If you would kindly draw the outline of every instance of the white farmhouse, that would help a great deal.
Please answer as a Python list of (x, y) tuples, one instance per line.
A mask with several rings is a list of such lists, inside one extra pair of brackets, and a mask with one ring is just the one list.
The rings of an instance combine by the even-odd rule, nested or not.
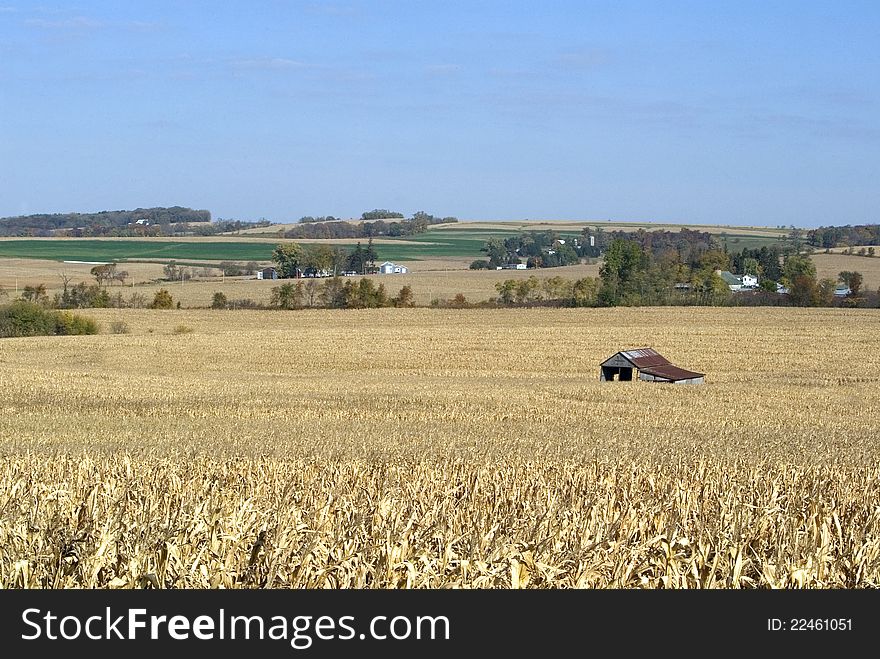
[(716, 271), (717, 273), (729, 287), (731, 291), (738, 291), (755, 289), (758, 285), (758, 280), (756, 276), (748, 274), (741, 275), (735, 275), (728, 271)]
[(399, 265), (389, 261), (381, 263), (378, 269), (378, 274), (407, 274), (409, 269), (405, 266)]

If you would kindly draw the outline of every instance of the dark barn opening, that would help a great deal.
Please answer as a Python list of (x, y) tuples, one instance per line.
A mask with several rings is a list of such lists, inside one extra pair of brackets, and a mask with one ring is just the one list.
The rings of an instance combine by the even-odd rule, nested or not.
[(606, 381), (612, 381), (616, 380), (623, 381), (633, 381), (633, 368), (629, 367), (624, 367), (602, 366), (602, 375), (601, 380)]

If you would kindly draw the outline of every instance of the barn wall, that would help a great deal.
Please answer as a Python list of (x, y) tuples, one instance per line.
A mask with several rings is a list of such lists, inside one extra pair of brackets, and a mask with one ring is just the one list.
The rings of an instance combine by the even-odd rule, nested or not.
[(628, 368), (632, 368), (632, 363), (631, 363), (619, 353), (617, 353), (601, 364), (602, 366), (617, 367)]

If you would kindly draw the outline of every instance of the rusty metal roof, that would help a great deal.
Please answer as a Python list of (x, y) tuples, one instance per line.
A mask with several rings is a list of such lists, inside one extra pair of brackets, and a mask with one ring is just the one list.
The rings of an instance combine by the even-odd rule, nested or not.
[(667, 363), (667, 364), (644, 368), (640, 368), (641, 372), (673, 381), (703, 377), (706, 374), (689, 371)]
[(621, 351), (621, 354), (637, 368), (641, 370), (650, 367), (666, 365), (670, 365), (670, 361), (651, 348), (640, 348), (626, 351)]

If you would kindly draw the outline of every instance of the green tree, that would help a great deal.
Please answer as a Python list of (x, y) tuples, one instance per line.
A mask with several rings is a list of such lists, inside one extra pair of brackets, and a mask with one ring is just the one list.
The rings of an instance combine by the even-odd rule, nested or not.
[(857, 271), (843, 271), (838, 274), (839, 281), (843, 282), (851, 291), (851, 297), (857, 297), (861, 291), (863, 283), (863, 277), (861, 273)]
[(336, 276), (325, 281), (319, 294), (319, 298), (324, 306), (332, 308), (340, 308), (345, 306), (345, 287), (340, 277)]
[(333, 248), (327, 245), (317, 245), (306, 250), (303, 260), (304, 267), (313, 267), (317, 272), (326, 271), (331, 271), (334, 263), (334, 252)]
[(345, 267), (346, 261), (348, 257), (348, 252), (343, 248), (335, 246), (330, 250), (332, 251), (331, 262), (331, 271), (333, 276), (337, 276)]
[[(98, 265), (91, 268), (90, 272), (95, 278), (99, 286), (118, 278), (119, 274), (115, 263)], [(123, 283), (125, 278), (128, 274), (124, 272)]]
[(743, 264), (743, 274), (747, 274), (757, 276), (760, 274), (760, 266), (758, 260), (754, 258), (749, 257), (744, 259)]
[[(163, 266), (163, 271), (166, 279), (171, 280), (176, 280), (180, 278), (180, 267), (176, 263), (176, 261), (172, 260)], [(93, 269), (93, 274), (95, 274)], [(99, 280), (99, 284), (101, 283)]]
[(150, 306), (153, 309), (172, 309), (174, 305), (172, 296), (169, 291), (163, 288), (156, 292), (153, 300)]
[(367, 263), (371, 268), (375, 268), (375, 263), (378, 258), (378, 254), (374, 246), (373, 242), (373, 238), (371, 235), (368, 239), (368, 242), (365, 253), (365, 258)]
[(225, 294), (221, 292), (215, 292), (213, 295), (211, 308), (216, 309), (226, 309), (228, 306), (228, 300)]
[(465, 294), (458, 292), (452, 299), (448, 301), (448, 306), (458, 309), (462, 309), (470, 307), (470, 304), (466, 298)]
[(812, 279), (815, 285), (816, 273), (815, 263), (808, 257), (794, 254), (788, 256), (785, 260), (783, 268), (783, 277), (786, 283), (788, 283), (790, 288), (796, 278), (803, 276)]
[(368, 261), (367, 254), (359, 240), (354, 251), (348, 256), (347, 265), (347, 269), (360, 274), (364, 274), (365, 272)]
[(547, 278), (543, 281), (542, 286), (543, 291), (547, 299), (552, 300), (564, 299), (572, 297), (573, 289), (573, 284), (571, 281), (558, 276)]
[(45, 284), (39, 284), (37, 285), (27, 285), (23, 288), (20, 299), (29, 302), (45, 304), (49, 302)]
[(635, 273), (647, 266), (647, 255), (638, 243), (631, 240), (615, 239), (610, 244), (605, 254), (604, 262), (600, 270), (600, 277), (602, 281), (602, 287), (599, 293), (599, 303), (608, 306), (612, 306), (618, 303), (622, 296), (630, 290), (630, 284)]
[(720, 250), (708, 250), (700, 256), (699, 261), (700, 268), (714, 270), (729, 271), (731, 264), (731, 258), (729, 254)]
[(292, 278), (297, 277), (303, 255), (303, 251), (299, 244), (292, 242), (278, 244), (272, 253), (271, 259), (275, 263), (280, 276), (283, 278)]
[(307, 301), (308, 308), (314, 307), (316, 299), (318, 298), (320, 291), (320, 285), (316, 279), (311, 278), (306, 281), (304, 288), (304, 297)]
[(413, 234), (426, 232), (430, 221), (433, 220), (433, 216), (423, 211), (417, 211), (413, 216), (410, 222), (411, 224), (411, 230)]
[(798, 274), (791, 279), (788, 286), (789, 292), (789, 299), (793, 305), (802, 307), (813, 306), (817, 303), (819, 296), (818, 284), (815, 278), (805, 274)]
[(572, 304), (579, 307), (588, 306), (595, 306), (597, 303), (598, 293), (600, 286), (600, 279), (592, 277), (587, 277), (576, 280), (572, 286), (571, 296)]
[(362, 220), (395, 219), (402, 219), (405, 217), (402, 213), (390, 211), (385, 209), (373, 209), (375, 210), (363, 212), (361, 216)]
[(397, 296), (392, 300), (394, 307), (411, 307), (415, 306), (414, 296), (411, 287), (408, 285), (404, 285), (400, 290)]
[(282, 309), (295, 309), (302, 307), (303, 293), (303, 287), (302, 282), (293, 283), (293, 281), (271, 288), (270, 305)]
[(347, 306), (354, 308), (374, 308), (386, 306), (390, 303), (383, 284), (376, 287), (372, 279), (364, 276), (356, 285), (352, 285), (348, 300)]
[(789, 233), (788, 238), (791, 243), (796, 255), (799, 254), (803, 245), (803, 230), (800, 229), (793, 226), (792, 225)]
[(528, 301), (540, 298), (540, 283), (536, 276), (531, 276), (527, 279), (522, 279), (517, 281), (515, 289), (515, 301), (520, 304), (524, 303)]
[(505, 264), (508, 260), (508, 251), (502, 239), (494, 236), (488, 239), (481, 251), (486, 252), (489, 260), (489, 267), (495, 268)]
[(705, 305), (722, 305), (729, 298), (731, 291), (728, 285), (717, 273), (711, 266), (706, 268), (702, 268), (694, 273), (692, 279), (692, 289), (697, 297), (699, 303)]
[(838, 282), (831, 278), (824, 278), (818, 281), (816, 295), (814, 302), (814, 306), (832, 306), (835, 299), (835, 290)]
[(0, 337), (17, 337), (51, 335), (55, 333), (55, 324), (53, 316), (43, 307), (33, 302), (22, 300), (18, 300), (0, 308)]
[(499, 302), (506, 304), (512, 304), (516, 293), (516, 289), (517, 281), (513, 279), (510, 279), (495, 283), (495, 287), (499, 294)]

